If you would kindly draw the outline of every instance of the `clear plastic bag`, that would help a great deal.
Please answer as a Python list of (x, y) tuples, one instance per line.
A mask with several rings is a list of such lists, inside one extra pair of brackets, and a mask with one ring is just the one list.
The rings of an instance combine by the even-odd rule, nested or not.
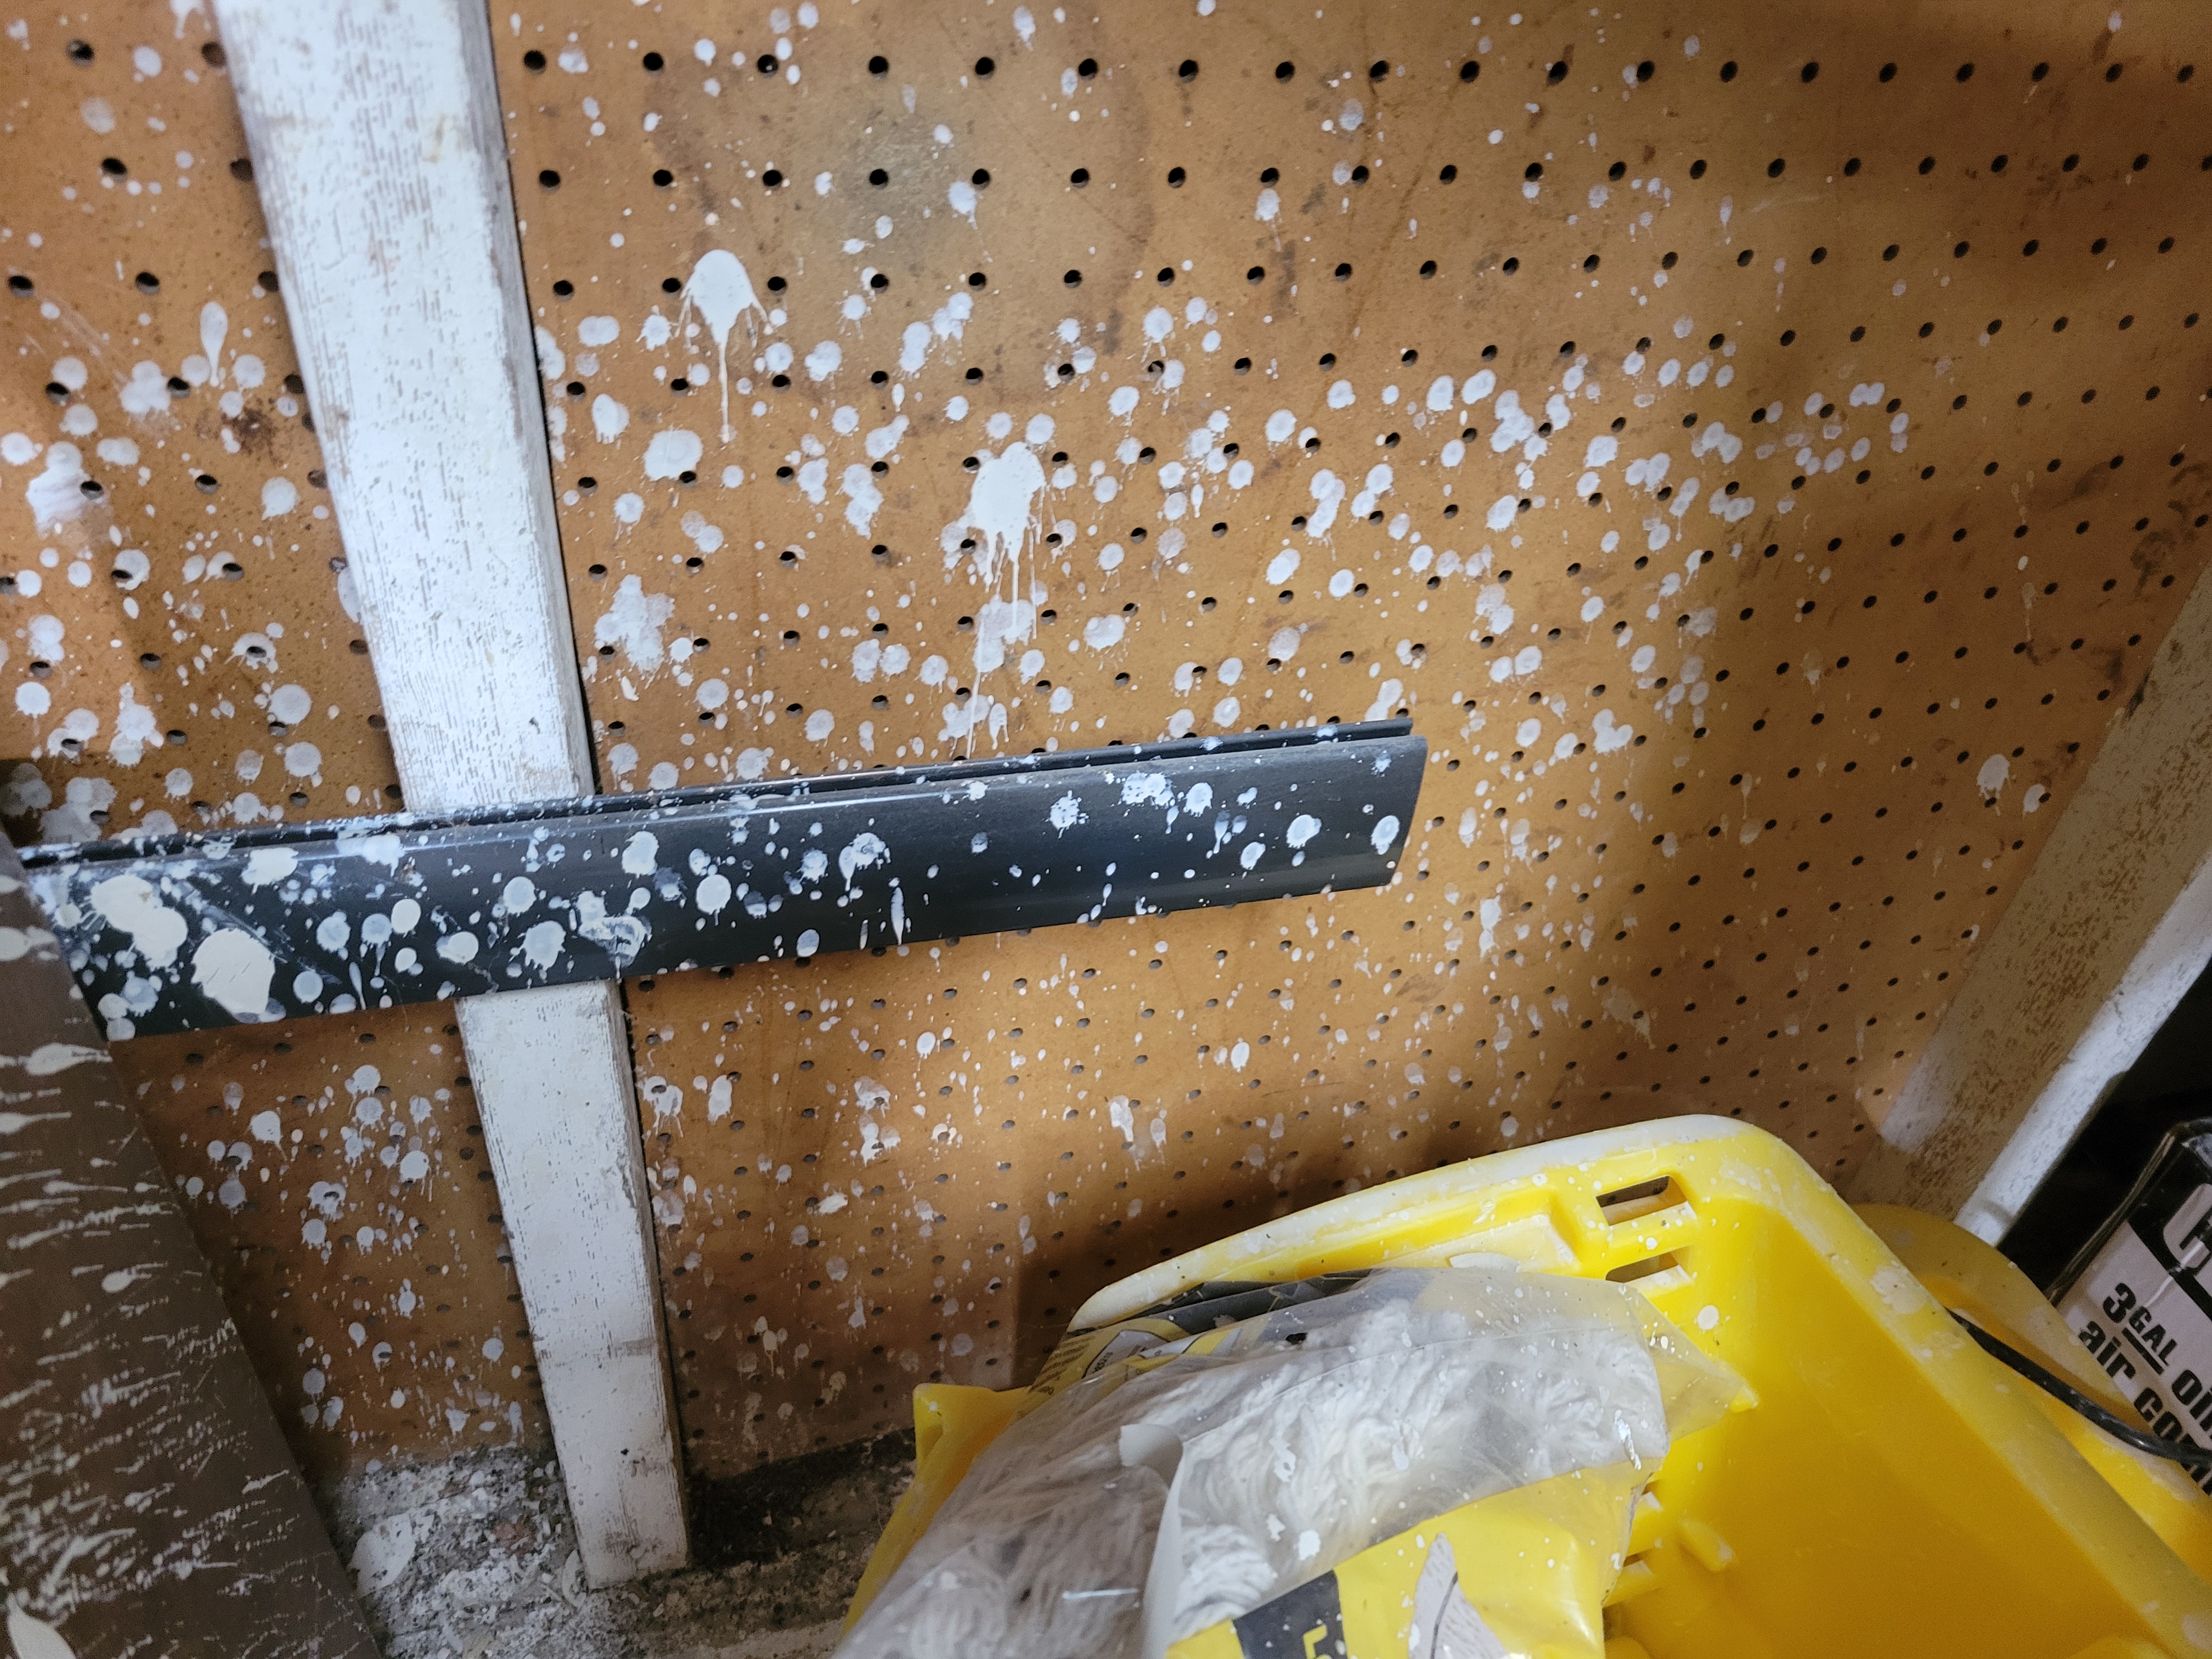
[[(1474, 1500), (1591, 1468), (1656, 1468), (1676, 1430), (1716, 1419), (1738, 1390), (1735, 1379), (1678, 1336), (1639, 1295), (1604, 1282), (1472, 1267), (1379, 1271), (1298, 1301), (1114, 1358), (1019, 1418), (981, 1455), (838, 1650), (841, 1659), (1158, 1659), (1170, 1644), (1259, 1607), (1381, 1541)], [(1176, 1314), (1182, 1330), (1203, 1321), (1204, 1304)]]

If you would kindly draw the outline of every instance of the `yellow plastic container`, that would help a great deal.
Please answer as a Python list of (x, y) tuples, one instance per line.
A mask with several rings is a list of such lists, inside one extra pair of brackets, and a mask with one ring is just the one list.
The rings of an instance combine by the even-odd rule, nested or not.
[[(1744, 1376), (1756, 1404), (1677, 1443), (1654, 1480), (1608, 1612), (1609, 1651), (1656, 1659), (1820, 1659), (1824, 1656), (2004, 1656), (2008, 1659), (2182, 1659), (2212, 1653), (2212, 1593), (2166, 1539), (2200, 1560), (2206, 1501), (2192, 1486), (2153, 1475), (2162, 1511), (2156, 1531), (2075, 1447), (2082, 1434), (2037, 1390), (1981, 1352), (1883, 1240), (1778, 1139), (1730, 1120), (1689, 1116), (1534, 1146), (1401, 1180), (1253, 1229), (1119, 1281), (1078, 1310), (1075, 1329), (1110, 1322), (1209, 1279), (1293, 1279), (1336, 1269), (1509, 1256), (1531, 1268), (1633, 1282), (1687, 1334)], [(866, 1607), (979, 1452), (1015, 1414), (1018, 1395), (939, 1386), (916, 1390), (917, 1474), (872, 1556), (848, 1618)], [(1987, 1294), (1978, 1309), (2023, 1346), (2049, 1340), (2030, 1314), (1993, 1310)], [(1986, 1261), (1970, 1261), (1983, 1285), (2003, 1284)]]

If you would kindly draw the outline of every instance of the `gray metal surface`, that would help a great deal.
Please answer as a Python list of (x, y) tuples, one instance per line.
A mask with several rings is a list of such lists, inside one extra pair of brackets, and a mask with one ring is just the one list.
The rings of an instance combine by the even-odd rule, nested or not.
[(516, 989), (1224, 904), (1387, 883), (1412, 825), (1427, 747), (1401, 720), (690, 791), (492, 809), (434, 820), (403, 816), (222, 836), (179, 836), (31, 849), (32, 883), (111, 1039)]

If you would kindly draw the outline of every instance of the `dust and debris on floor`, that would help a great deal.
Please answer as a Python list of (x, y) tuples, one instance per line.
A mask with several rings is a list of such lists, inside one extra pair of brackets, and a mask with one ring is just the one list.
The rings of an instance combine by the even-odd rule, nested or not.
[(349, 1478), (320, 1495), (325, 1519), (388, 1659), (822, 1659), (834, 1647), (844, 1611), (878, 1535), (912, 1474), (910, 1435), (773, 1465), (750, 1477), (692, 1486), (693, 1569), (599, 1590), (586, 1587), (556, 1462), (520, 1450), (481, 1450), (439, 1463), (379, 1469)]

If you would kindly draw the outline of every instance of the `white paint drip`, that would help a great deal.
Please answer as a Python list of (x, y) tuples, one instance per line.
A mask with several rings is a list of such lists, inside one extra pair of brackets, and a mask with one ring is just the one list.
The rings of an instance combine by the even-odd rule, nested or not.
[(200, 335), (204, 353), (209, 363), (209, 380), (210, 384), (220, 385), (223, 379), (221, 354), (227, 337), (228, 325), (227, 312), (220, 304), (210, 301), (203, 306), (199, 319)]
[[(716, 341), (721, 398), (720, 440), (726, 444), (733, 435), (728, 408), (727, 344), (732, 330), (741, 314), (757, 313), (764, 324), (768, 318), (742, 262), (727, 250), (714, 249), (700, 257), (685, 284), (678, 323), (696, 307)], [(754, 334), (750, 315), (746, 315), (749, 337)]]

